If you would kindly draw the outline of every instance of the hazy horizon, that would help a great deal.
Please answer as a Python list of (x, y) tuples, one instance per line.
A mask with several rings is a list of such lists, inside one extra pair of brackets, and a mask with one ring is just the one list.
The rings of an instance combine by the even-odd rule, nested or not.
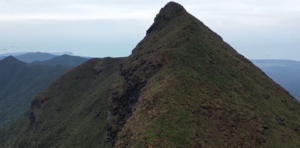
[[(16, 0), (6, 1), (1, 3), (0, 18), (0, 54), (16, 52), (71, 52), (76, 55), (95, 57), (122, 57), (130, 55), (132, 50), (145, 35), (147, 30), (153, 22), (156, 15), (159, 11), (168, 1), (163, 0), (147, 1), (138, 1), (134, 0), (124, 1), (106, 1), (82, 0), (70, 1), (48, 0), (42, 1), (32, 0), (24, 1)], [(229, 0), (225, 2), (220, 0), (208, 1), (207, 0), (199, 2), (194, 0), (177, 0), (177, 2), (184, 6), (187, 11), (196, 17), (224, 39), (229, 44), (241, 54), (250, 59), (283, 59), (296, 60), (300, 61), (299, 52), (300, 45), (298, 41), (300, 38), (298, 34), (300, 22), (296, 20), (300, 17), (300, 11), (297, 7), (300, 2), (293, 0), (281, 1), (277, 0), (273, 1), (244, 0), (240, 1), (236, 0)]]

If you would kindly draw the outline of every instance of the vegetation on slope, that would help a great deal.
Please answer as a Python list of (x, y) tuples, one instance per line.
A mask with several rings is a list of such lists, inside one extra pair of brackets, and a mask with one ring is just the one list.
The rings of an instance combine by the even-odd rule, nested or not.
[[(1, 144), (6, 147), (108, 147), (112, 145), (116, 148), (146, 148), (207, 147), (300, 147), (300, 117), (298, 113), (300, 105), (289, 93), (269, 78), (258, 68), (228, 45), (223, 39), (190, 14), (179, 4), (170, 1), (160, 12), (156, 17), (153, 24), (147, 31), (147, 35), (136, 47), (128, 58), (120, 59), (93, 59), (88, 61), (64, 75), (36, 96), (29, 111), (23, 120), (15, 123), (14, 127), (9, 127), (0, 133)], [(24, 128), (20, 127), (22, 122), (27, 123)]]
[(299, 61), (285, 60), (251, 60), (254, 64), (266, 73), (267, 75), (284, 88), (293, 96), (299, 101), (300, 101), (300, 90), (299, 92), (300, 84), (300, 75), (299, 77), (300, 69), (300, 63)]
[[(156, 17), (154, 22), (147, 32), (147, 36), (138, 44), (129, 58), (124, 59), (121, 69), (121, 73), (127, 73), (131, 81), (135, 81), (135, 84), (142, 84), (138, 96), (131, 118), (125, 117), (126, 121), (123, 128), (116, 128), (117, 134), (115, 147), (168, 147), (172, 148), (177, 147), (299, 147), (299, 125), (300, 117), (297, 112), (300, 108), (299, 103), (281, 87), (275, 83), (249, 61), (238, 53), (218, 36), (201, 22), (186, 12), (182, 6), (171, 2), (164, 7)], [(125, 82), (115, 89), (117, 97), (111, 97), (112, 106), (111, 110), (117, 109), (113, 106), (128, 98), (122, 96), (127, 93), (122, 86), (126, 86)], [(118, 121), (118, 113), (112, 121)], [(113, 122), (112, 127), (119, 122)]]
[(53, 67), (45, 66), (29, 66), (25, 63), (17, 60), (16, 58), (10, 56), (0, 61), (0, 109), (1, 107), (0, 114), (0, 126), (2, 126), (11, 123), (15, 119), (21, 115), (23, 115), (30, 105), (30, 103), (34, 96), (36, 94), (44, 89), (53, 81), (58, 77), (69, 70), (74, 67), (66, 66), (57, 66)]
[[(96, 148), (105, 146), (106, 134), (106, 125), (108, 110), (107, 102), (109, 95), (109, 88), (116, 77), (118, 68), (117, 69), (119, 59), (105, 58), (106, 59), (92, 59), (63, 75), (51, 84), (48, 88), (36, 95), (31, 104), (31, 107), (25, 117), (19, 121), (15, 127), (8, 127), (2, 131), (2, 146), (5, 147), (40, 147), (44, 148), (49, 147), (63, 148), (70, 147), (98, 147)], [(18, 127), (18, 123), (23, 123), (22, 127)], [(12, 136), (8, 136), (10, 132)], [(19, 128), (19, 130), (14, 129)]]

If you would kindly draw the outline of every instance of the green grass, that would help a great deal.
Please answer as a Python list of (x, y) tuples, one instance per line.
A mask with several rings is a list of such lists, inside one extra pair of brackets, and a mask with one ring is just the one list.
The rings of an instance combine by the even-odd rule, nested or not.
[[(104, 59), (93, 59), (62, 76), (51, 84), (48, 88), (36, 95), (29, 112), (33, 112), (35, 116), (34, 128), (30, 129), (28, 117), (22, 120), (22, 122), (25, 126), (21, 127), (22, 131), (18, 136), (10, 137), (9, 138), (3, 147), (46, 147), (96, 147), (103, 147), (106, 136), (106, 125), (108, 106), (107, 100), (109, 96), (109, 87), (117, 75), (117, 59), (106, 58)], [(104, 71), (98, 74), (98, 73), (94, 71), (98, 65), (104, 65)], [(47, 98), (51, 98), (46, 101), (42, 101)]]
[[(107, 111), (113, 109), (111, 105), (117, 105), (116, 109), (121, 113), (124, 109), (119, 106), (130, 101), (130, 87), (127, 83), (136, 82), (135, 90), (139, 90), (139, 97), (131, 116), (124, 122), (120, 114), (115, 115), (111, 125), (116, 128), (121, 128), (117, 136), (117, 140), (114, 147), (119, 148), (178, 148), (201, 147), (276, 147), (280, 148), (300, 147), (300, 117), (298, 113), (300, 109), (300, 104), (281, 87), (274, 82), (248, 60), (238, 53), (218, 36), (201, 22), (186, 12), (183, 7), (175, 3), (169, 3), (157, 16), (154, 23), (147, 32), (147, 36), (138, 44), (129, 57), (121, 59), (92, 59), (64, 75), (54, 82), (46, 89), (36, 96), (28, 113), (33, 112), (35, 116), (34, 129), (30, 130), (28, 115), (20, 122), (15, 123), (14, 128), (8, 127), (0, 136), (4, 147), (110, 147), (104, 143), (107, 133)], [(95, 73), (92, 69), (103, 70), (100, 74)], [(21, 128), (19, 123), (25, 123)], [(111, 92), (117, 96), (112, 97)]]
[[(282, 88), (275, 83), (249, 61), (240, 55), (217, 35), (193, 17), (184, 13), (178, 13), (172, 20), (164, 20), (165, 16), (172, 16), (166, 7), (158, 16), (154, 23), (157, 28), (166, 27), (162, 29), (155, 29), (144, 38), (133, 51), (132, 55), (123, 61), (123, 70), (131, 72), (136, 79), (147, 82), (146, 86), (142, 89), (136, 110), (125, 125), (123, 130), (119, 133), (116, 147), (159, 147), (168, 147), (172, 148), (179, 147), (298, 147), (300, 143), (299, 138), (299, 132), (294, 130), (300, 118), (296, 111), (300, 109), (299, 103)], [(145, 77), (153, 69), (145, 70), (142, 61), (150, 61), (164, 65), (150, 80)], [(276, 118), (283, 118), (286, 125), (280, 125)], [(160, 132), (162, 137), (157, 137)], [(159, 138), (162, 142), (158, 143)]]
[(0, 109), (1, 107), (0, 116), (0, 128), (11, 123), (19, 117), (21, 117), (30, 106), (30, 103), (34, 96), (36, 94), (44, 89), (53, 81), (61, 75), (74, 67), (68, 66), (56, 66), (52, 67), (46, 66), (29, 66), (25, 63), (18, 60), (12, 57), (10, 57), (1, 61), (0, 62), (0, 70), (1, 68), (0, 77)]

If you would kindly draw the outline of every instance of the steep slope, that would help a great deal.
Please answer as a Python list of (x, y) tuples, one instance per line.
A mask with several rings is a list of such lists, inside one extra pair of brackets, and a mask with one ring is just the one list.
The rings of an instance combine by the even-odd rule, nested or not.
[(299, 92), (300, 84), (300, 75), (299, 77), (300, 69), (300, 63), (299, 61), (285, 60), (251, 60), (254, 64), (266, 73), (267, 75), (284, 88), (293, 96), (299, 101), (300, 101), (300, 90)]
[(89, 59), (87, 58), (80, 57), (78, 56), (63, 55), (59, 56), (53, 58), (49, 60), (41, 61), (35, 61), (29, 64), (32, 65), (46, 65), (50, 66), (63, 65), (73, 66), (77, 66), (83, 63)]
[(300, 109), (300, 104), (280, 86), (274, 82), (248, 60), (239, 54), (220, 37), (201, 22), (190, 14), (180, 5), (174, 2), (170, 2), (160, 10), (146, 36), (135, 48), (130, 56), (119, 61), (115, 59), (93, 59), (88, 61), (64, 75), (35, 97), (30, 109), (23, 119), (0, 131), (0, 142), (3, 147), (94, 147), (135, 148), (147, 147), (152, 148), (168, 147), (172, 148), (179, 147), (189, 148), (198, 147), (300, 147), (300, 117), (298, 113)]
[(26, 63), (22, 62), (11, 56), (10, 56), (0, 61), (0, 109), (1, 107), (0, 114), (0, 126), (10, 123), (12, 121), (17, 117), (25, 113), (29, 106), (32, 99), (35, 94), (44, 89), (53, 81), (59, 76), (72, 68), (68, 66), (58, 66), (54, 67), (44, 66), (28, 66)]
[(49, 147), (63, 147), (83, 147), (96, 148), (101, 147), (105, 144), (106, 136), (106, 124), (108, 109), (109, 88), (117, 75), (119, 59), (106, 58), (104, 59), (92, 59), (63, 75), (51, 84), (48, 88), (36, 95), (31, 104), (31, 108), (27, 113), (24, 118), (7, 128), (0, 131), (0, 142), (2, 147), (40, 147), (44, 148)]
[(122, 61), (121, 74), (125, 81), (113, 90), (113, 94), (110, 98), (110, 111), (114, 115), (109, 122), (110, 127), (109, 134), (112, 144), (116, 140), (115, 147), (203, 147), (299, 147), (299, 125), (300, 117), (298, 113), (300, 107), (298, 102), (281, 87), (275, 83), (260, 70), (226, 43), (220, 37), (201, 22), (186, 12), (185, 8), (175, 3), (171, 2), (164, 7), (156, 17), (153, 24), (147, 31), (147, 35), (137, 46), (130, 57)]

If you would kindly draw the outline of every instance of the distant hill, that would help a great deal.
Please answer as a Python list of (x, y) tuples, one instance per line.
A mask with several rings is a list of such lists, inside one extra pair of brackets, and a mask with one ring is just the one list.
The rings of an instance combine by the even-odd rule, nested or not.
[(289, 92), (299, 101), (300, 101), (300, 63), (299, 61), (285, 60), (251, 60), (253, 63), (261, 69), (271, 78), (276, 82), (282, 86)]
[(41, 61), (35, 61), (29, 64), (32, 65), (46, 65), (50, 66), (63, 65), (73, 66), (77, 66), (83, 63), (89, 59), (87, 58), (80, 57), (78, 56), (62, 55), (61, 56), (57, 56), (49, 60)]
[(54, 55), (47, 53), (37, 52), (35, 53), (27, 53), (20, 55), (16, 56), (15, 58), (16, 58), (21, 61), (28, 63), (30, 63), (34, 61), (42, 61), (52, 59), (52, 58), (57, 56), (58, 55)]
[(66, 55), (64, 54), (69, 55), (73, 55), (73, 53), (71, 52), (52, 52), (49, 54), (60, 55)]
[(69, 52), (53, 53), (37, 52), (21, 52), (19, 53), (12, 53), (0, 54), (0, 60), (3, 59), (8, 56), (13, 56), (17, 59), (24, 62), (29, 63), (33, 62), (34, 61), (43, 61), (52, 59), (54, 57), (66, 54), (71, 55), (73, 54)]
[(61, 76), (34, 97), (29, 108), (24, 116), (9, 126), (0, 130), (0, 146), (7, 148), (110, 148), (226, 148), (300, 148), (300, 103), (284, 89), (270, 78), (250, 61), (240, 54), (202, 22), (187, 12), (179, 3), (170, 2), (159, 11), (153, 23), (146, 32), (146, 36), (141, 40), (133, 50), (130, 56), (123, 58), (113, 58), (91, 59)]
[[(16, 57), (16, 56), (28, 53), (36, 53), (34, 52), (16, 52), (12, 53), (6, 53), (0, 54), (0, 56), (2, 59), (8, 56), (12, 56)], [(65, 54), (69, 55), (73, 55), (73, 53), (71, 52), (46, 52), (53, 55), (61, 55)], [(45, 51), (44, 53), (46, 53)]]
[(47, 66), (29, 66), (27, 63), (19, 61), (19, 60), (12, 56), (9, 56), (4, 59), (0, 60), (0, 109), (1, 107), (0, 114), (0, 127), (12, 121), (17, 117), (25, 113), (26, 109), (28, 108), (33, 97), (37, 93), (45, 88), (53, 81), (58, 77), (69, 70), (73, 68), (72, 66), (57, 66), (53, 67)]

